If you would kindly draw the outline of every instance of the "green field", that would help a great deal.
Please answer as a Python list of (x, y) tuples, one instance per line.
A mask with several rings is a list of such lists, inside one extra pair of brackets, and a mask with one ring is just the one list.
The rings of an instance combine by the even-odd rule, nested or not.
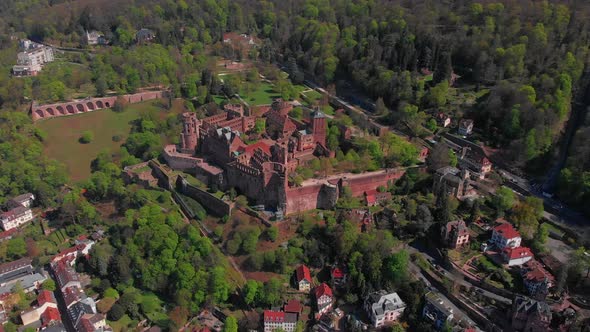
[[(129, 105), (123, 113), (116, 113), (109, 109), (102, 110), (69, 116), (53, 118), (40, 121), (36, 124), (39, 128), (47, 133), (47, 138), (45, 142), (45, 151), (46, 155), (65, 164), (73, 181), (83, 180), (89, 176), (91, 171), (90, 167), (92, 160), (96, 158), (99, 152), (105, 149), (116, 151), (120, 145), (124, 143), (130, 132), (132, 121), (138, 119), (142, 111), (154, 110), (165, 112), (158, 104), (158, 101), (152, 101)], [(82, 133), (88, 130), (94, 133), (94, 140), (88, 144), (82, 144), (78, 141)], [(112, 138), (116, 135), (120, 136), (121, 140), (115, 143)]]
[(261, 105), (271, 104), (274, 98), (280, 98), (280, 95), (274, 90), (272, 85), (265, 82), (261, 82), (258, 86), (256, 90), (246, 95), (242, 95), (242, 97), (246, 102), (252, 106)]

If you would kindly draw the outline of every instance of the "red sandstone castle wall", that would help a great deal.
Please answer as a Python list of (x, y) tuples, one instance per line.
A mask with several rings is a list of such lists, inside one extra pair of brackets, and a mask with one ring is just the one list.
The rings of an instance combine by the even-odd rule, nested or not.
[[(334, 204), (338, 193), (334, 193), (332, 188), (324, 185), (323, 183), (319, 183), (303, 187), (295, 188), (288, 188), (286, 192), (287, 197), (286, 214), (290, 214), (318, 208), (328, 208)], [(354, 196), (362, 196), (364, 192), (382, 186), (387, 186), (389, 181), (394, 182), (401, 177), (405, 173), (405, 169), (393, 169), (395, 170), (381, 171), (356, 175), (348, 178), (342, 177), (342, 184), (350, 187)], [(339, 180), (332, 179), (332, 184)]]
[[(113, 107), (118, 96), (107, 97), (93, 98), (68, 102), (42, 105), (37, 105), (35, 101), (31, 106), (31, 113), (33, 121), (41, 119), (84, 113), (107, 108)], [(149, 100), (164, 98), (166, 94), (166, 91), (163, 90), (159, 91), (147, 91), (134, 94), (125, 95), (121, 96), (126, 99), (128, 103), (136, 103)]]
[(292, 188), (287, 188), (286, 193), (287, 201), (285, 214), (290, 214), (309, 210), (316, 209), (319, 195), (323, 184), (319, 183), (314, 185), (304, 187)]
[(351, 189), (354, 196), (362, 196), (364, 192), (369, 190), (373, 190), (380, 186), (384, 186), (387, 187), (389, 181), (394, 182), (398, 179), (402, 177), (405, 172), (405, 169), (397, 169), (393, 170), (389, 170), (383, 173), (373, 173), (363, 177), (359, 177), (346, 180)]

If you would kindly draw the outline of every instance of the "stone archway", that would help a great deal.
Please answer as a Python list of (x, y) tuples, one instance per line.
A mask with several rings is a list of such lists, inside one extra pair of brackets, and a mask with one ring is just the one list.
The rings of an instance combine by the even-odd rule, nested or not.
[(75, 114), (75, 110), (73, 106), (71, 104), (67, 104), (69, 105), (66, 105), (66, 109), (69, 114)]
[(97, 108), (101, 109), (104, 108), (103, 102), (99, 100), (99, 101), (96, 102), (96, 104)]
[(53, 108), (50, 107), (46, 109), (46, 112), (51, 116), (55, 116), (55, 110), (54, 112)]
[(89, 102), (85, 105), (87, 105), (88, 110), (95, 110), (95, 107), (93, 103), (91, 102)]
[(64, 108), (60, 105), (61, 106), (57, 106), (56, 108), (59, 114), (64, 115), (66, 114)]
[(39, 118), (43, 118), (45, 115), (43, 111), (44, 110), (39, 109), (38, 108), (35, 112)]
[(86, 111), (83, 105), (84, 104), (76, 104), (77, 111), (80, 112), (84, 112)]
[(105, 106), (106, 108), (110, 108), (111, 107), (109, 102), (105, 102)]

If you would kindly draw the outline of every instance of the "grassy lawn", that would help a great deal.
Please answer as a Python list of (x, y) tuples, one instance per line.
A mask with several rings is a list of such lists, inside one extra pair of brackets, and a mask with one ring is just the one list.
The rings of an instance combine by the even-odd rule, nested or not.
[[(126, 140), (130, 132), (132, 121), (137, 120), (143, 111), (164, 111), (159, 105), (157, 100), (130, 105), (123, 113), (116, 113), (108, 109), (62, 117), (52, 118), (40, 121), (35, 125), (47, 133), (47, 139), (45, 145), (45, 154), (65, 164), (73, 181), (80, 181), (90, 176), (90, 163), (103, 150), (116, 151)], [(82, 133), (87, 130), (93, 132), (95, 138), (88, 144), (82, 144), (78, 141)], [(117, 135), (121, 137), (120, 142), (115, 142), (111, 139)]]
[(276, 92), (275, 92), (272, 85), (265, 82), (261, 82), (258, 86), (256, 90), (252, 92), (247, 95), (242, 95), (243, 99), (252, 106), (261, 105), (271, 104), (274, 98), (278, 98), (281, 96)]
[(305, 97), (306, 97), (311, 101), (313, 102), (318, 100), (322, 97), (320, 93), (315, 90), (313, 90), (304, 93)]

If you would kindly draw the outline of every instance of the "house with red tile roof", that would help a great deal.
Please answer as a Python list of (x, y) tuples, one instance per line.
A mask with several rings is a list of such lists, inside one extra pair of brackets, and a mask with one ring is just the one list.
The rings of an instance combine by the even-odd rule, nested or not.
[(305, 265), (300, 265), (296, 270), (295, 277), (296, 275), (296, 283), (299, 291), (309, 291), (311, 288), (312, 281), (310, 272), (309, 268)]
[[(54, 311), (58, 311), (57, 307), (57, 303), (52, 291), (42, 290), (39, 294), (37, 298), (37, 303), (31, 310), (21, 313), (21, 319), (24, 325), (28, 325), (38, 321), (42, 319), (44, 314), (49, 315), (55, 315), (51, 312), (47, 313), (48, 309), (53, 309)], [(57, 316), (59, 317), (59, 312), (57, 312)]]
[(509, 247), (502, 250), (502, 256), (504, 260), (508, 266), (514, 266), (521, 265), (531, 260), (534, 256), (530, 249), (526, 247), (509, 248)]
[(523, 279), (523, 283), (529, 294), (534, 298), (540, 300), (544, 299), (547, 295), (550, 288), (554, 285), (555, 281), (555, 277), (545, 269), (543, 267), (537, 260), (532, 260), (523, 265), (521, 270), (521, 274)]
[(343, 269), (342, 269), (338, 267), (334, 267), (331, 271), (331, 277), (334, 284), (335, 285), (342, 285), (347, 282), (346, 281), (346, 274)]
[(53, 307), (49, 307), (41, 314), (40, 319), (42, 328), (49, 327), (62, 322), (60, 313), (58, 309)]
[(288, 313), (281, 311), (265, 310), (263, 314), (264, 328), (264, 332), (272, 332), (278, 330), (282, 330), (286, 332), (294, 332), (297, 322), (297, 314), (292, 313)]
[(516, 248), (520, 246), (522, 239), (520, 233), (509, 223), (503, 223), (494, 228), (493, 231), (492, 237), (490, 242), (494, 244), (498, 249), (502, 250), (506, 248)]
[(333, 301), (333, 294), (331, 289), (326, 283), (322, 283), (322, 284), (315, 288), (314, 291), (315, 301), (316, 299), (317, 316), (320, 316), (328, 312), (332, 309)]
[(290, 299), (284, 306), (284, 312), (289, 313), (294, 313), (298, 315), (298, 317), (301, 313), (303, 309), (303, 307), (301, 303), (297, 300), (293, 299)]

